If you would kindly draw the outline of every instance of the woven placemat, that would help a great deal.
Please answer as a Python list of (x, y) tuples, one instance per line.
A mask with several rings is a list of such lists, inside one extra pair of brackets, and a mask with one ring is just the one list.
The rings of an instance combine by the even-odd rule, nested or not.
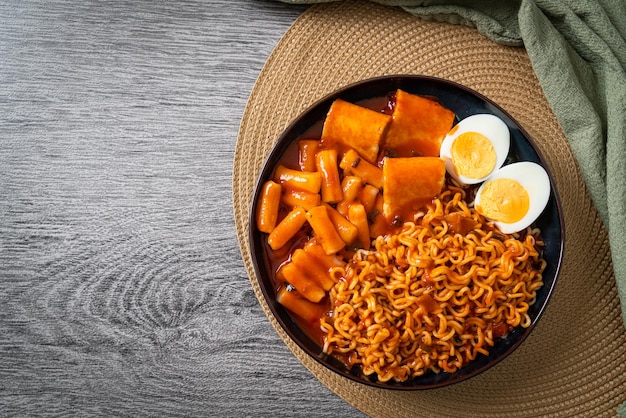
[[(524, 49), (496, 45), (472, 28), (420, 20), (399, 9), (366, 2), (316, 4), (303, 13), (281, 39), (266, 63), (252, 91), (242, 119), (234, 160), (233, 175), (234, 215), (242, 256), (256, 296), (276, 331), (303, 365), (326, 386), (351, 405), (370, 416), (391, 417), (474, 416), (511, 417), (534, 416), (615, 416), (617, 406), (626, 401), (626, 333), (622, 324), (606, 232), (591, 201), (564, 135), (541, 90)], [(367, 387), (336, 375), (310, 358), (291, 341), (273, 318), (260, 290), (253, 268), (248, 243), (248, 214), (255, 181), (270, 148), (292, 119), (318, 99), (338, 88), (362, 79), (389, 74), (421, 74), (446, 78), (472, 88), (498, 103), (514, 117), (535, 140), (552, 168), (562, 200), (566, 226), (566, 248), (562, 272), (549, 306), (535, 330), (520, 348), (498, 365), (474, 378), (445, 388), (413, 392), (397, 392)]]

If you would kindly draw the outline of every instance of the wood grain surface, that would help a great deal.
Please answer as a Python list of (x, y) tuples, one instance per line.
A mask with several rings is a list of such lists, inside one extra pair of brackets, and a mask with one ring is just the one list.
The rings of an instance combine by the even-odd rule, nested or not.
[(10, 0), (0, 4), (0, 415), (5, 416), (358, 416), (362, 415), (322, 385), (298, 362), (273, 330), (254, 296), (240, 257), (232, 214), (231, 182), (232, 162), (239, 124), (250, 91), (273, 46), (305, 7), (260, 0), (158, 1), (48, 1)]

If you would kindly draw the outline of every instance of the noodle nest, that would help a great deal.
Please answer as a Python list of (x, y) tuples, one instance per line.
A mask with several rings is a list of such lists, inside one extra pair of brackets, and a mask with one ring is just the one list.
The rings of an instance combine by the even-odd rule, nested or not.
[(482, 354), (486, 355), (497, 339), (504, 336), (515, 327), (528, 327), (531, 322), (527, 310), (535, 301), (536, 292), (542, 285), (542, 273), (546, 265), (542, 255), (543, 244), (536, 229), (530, 229), (511, 235), (502, 234), (483, 217), (465, 203), (466, 191), (450, 183), (425, 211), (417, 214), (412, 222), (405, 222), (398, 233), (377, 237), (371, 250), (357, 250), (345, 267), (336, 268), (333, 274), (339, 279), (330, 292), (331, 313), (321, 319), (321, 329), (325, 333), (323, 351), (341, 358), (348, 366), (359, 365), (366, 376), (376, 374), (378, 381), (406, 381), (429, 372), (455, 372)]

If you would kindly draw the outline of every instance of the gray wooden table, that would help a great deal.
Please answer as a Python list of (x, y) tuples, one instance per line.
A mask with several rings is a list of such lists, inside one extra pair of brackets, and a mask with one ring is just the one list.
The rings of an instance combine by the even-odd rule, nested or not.
[(306, 7), (259, 0), (157, 1), (9, 0), (0, 4), (0, 416), (360, 416), (358, 412), (322, 385), (297, 361), (270, 326), (252, 291), (238, 250), (232, 213), (231, 170), (239, 123), (250, 91), (269, 53), (292, 22)]

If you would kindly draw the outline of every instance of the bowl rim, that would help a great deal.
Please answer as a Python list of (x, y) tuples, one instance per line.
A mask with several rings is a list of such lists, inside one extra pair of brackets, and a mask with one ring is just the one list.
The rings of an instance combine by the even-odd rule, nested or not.
[[(274, 142), (265, 158), (255, 181), (249, 210), (248, 233), (248, 244), (256, 279), (267, 305), (276, 321), (294, 344), (321, 365), (339, 375), (358, 383), (372, 387), (395, 391), (410, 391), (434, 389), (458, 383), (480, 374), (504, 360), (526, 340), (542, 317), (548, 305), (559, 277), (565, 251), (566, 231), (562, 204), (552, 170), (540, 149), (534, 140), (517, 120), (507, 111), (491, 99), (469, 87), (448, 79), (428, 75), (414, 74), (391, 74), (362, 79), (338, 88), (315, 101), (291, 120)], [(279, 307), (275, 297), (275, 289), (270, 290), (263, 282), (262, 276), (266, 273), (259, 268), (266, 263), (257, 251), (263, 252), (263, 245), (257, 246), (255, 237), (262, 234), (256, 230), (255, 220), (258, 196), (262, 183), (274, 168), (274, 162), (299, 135), (290, 135), (306, 115), (327, 104), (326, 112), (332, 101), (343, 96), (357, 88), (381, 82), (389, 82), (392, 87), (389, 91), (393, 91), (393, 85), (409, 82), (437, 83), (449, 88), (461, 91), (489, 105), (506, 117), (514, 126), (528, 143), (542, 166), (546, 170), (550, 184), (550, 197), (555, 207), (559, 225), (560, 238), (556, 252), (557, 258), (552, 281), (547, 288), (542, 287), (545, 298), (528, 327), (523, 329), (520, 334), (495, 358), (480, 356), (486, 358), (484, 365), (472, 367), (470, 371), (464, 371), (467, 367), (478, 362), (477, 358), (454, 373), (440, 372), (442, 378), (428, 384), (412, 384), (415, 379), (404, 382), (384, 382), (374, 381), (352, 369), (342, 365), (330, 355), (324, 354), (318, 344), (305, 334), (291, 318), (289, 325), (279, 309), (290, 315), (285, 308)], [(319, 349), (315, 351), (301, 340), (302, 336)]]

